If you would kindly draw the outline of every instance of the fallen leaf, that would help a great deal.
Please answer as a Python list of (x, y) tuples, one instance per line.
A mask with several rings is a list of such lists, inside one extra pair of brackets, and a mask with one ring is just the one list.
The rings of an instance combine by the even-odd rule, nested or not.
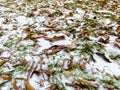
[(4, 60), (0, 61), (0, 66), (1, 66), (7, 62), (9, 60)]
[(48, 75), (53, 74), (57, 71), (49, 69), (45, 69), (42, 71)]
[(17, 64), (16, 64), (12, 67), (23, 66), (28, 66), (28, 61), (26, 60), (22, 60), (21, 63)]
[(65, 38), (65, 36), (55, 36), (52, 38), (45, 38), (51, 42), (54, 42), (60, 40), (64, 40)]
[(118, 38), (117, 37), (116, 42), (120, 43), (120, 38)]
[(52, 85), (49, 87), (48, 86), (48, 90), (56, 90), (56, 87), (58, 87), (54, 84)]
[(109, 73), (106, 73), (106, 77), (107, 76), (111, 78), (115, 77)]
[(47, 55), (51, 55), (55, 54), (61, 50), (59, 49), (53, 49), (55, 50), (47, 51), (44, 53)]
[(0, 75), (0, 79), (1, 78), (5, 80), (11, 80), (11, 77), (9, 75), (5, 74), (4, 75)]
[(109, 39), (109, 35), (105, 34), (102, 36), (104, 39), (104, 40), (108, 40)]
[(111, 61), (105, 56), (106, 55), (98, 52), (96, 54), (101, 57), (107, 62), (111, 63)]
[(17, 85), (17, 79), (15, 78), (13, 82), (13, 88), (16, 90), (20, 90), (19, 87), (17, 87), (16, 83)]
[(24, 40), (28, 40), (31, 39), (32, 40), (43, 37), (43, 35), (34, 34), (31, 34), (27, 35), (24, 39)]
[(113, 89), (117, 89), (117, 87), (113, 85), (109, 85), (108, 84), (104, 85), (104, 88)]
[(86, 62), (83, 62), (80, 66), (80, 67), (82, 70), (86, 69)]
[(76, 85), (80, 86), (81, 87), (87, 87), (85, 88), (89, 87), (92, 87), (97, 88), (98, 86), (99, 85), (95, 83), (91, 83), (91, 82), (86, 80), (82, 80), (81, 82), (74, 81), (73, 84)]
[(48, 55), (52, 55), (60, 51), (65, 48), (63, 45), (55, 45), (45, 50), (45, 54)]
[(120, 43), (114, 43), (114, 46), (120, 49)]
[(120, 33), (120, 26), (118, 26), (116, 31), (119, 35)]
[(39, 38), (43, 37), (37, 34), (33, 34), (32, 33), (31, 38), (36, 39), (34, 38)]
[(68, 70), (71, 70), (73, 66), (73, 59), (72, 57), (69, 61), (68, 65), (66, 66), (68, 66)]
[(102, 35), (102, 36), (98, 41), (106, 44), (107, 43), (109, 42), (109, 36), (106, 34)]
[(85, 34), (84, 37), (84, 39), (89, 40), (91, 39), (89, 37), (88, 34)]
[(35, 88), (31, 86), (31, 84), (25, 79), (24, 81), (26, 89), (29, 90), (35, 90)]

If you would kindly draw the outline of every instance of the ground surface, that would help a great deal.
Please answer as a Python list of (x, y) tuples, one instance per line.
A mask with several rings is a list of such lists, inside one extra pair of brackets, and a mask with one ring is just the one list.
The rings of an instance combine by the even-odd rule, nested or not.
[(0, 90), (85, 90), (105, 90), (109, 89), (114, 90), (120, 90), (120, 0), (23, 0), (0, 0)]

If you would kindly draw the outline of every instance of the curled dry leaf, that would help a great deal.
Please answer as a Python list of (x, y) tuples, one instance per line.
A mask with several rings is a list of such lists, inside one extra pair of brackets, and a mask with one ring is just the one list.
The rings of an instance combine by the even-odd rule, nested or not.
[(4, 60), (0, 61), (0, 66), (1, 66), (7, 62), (9, 60)]
[(85, 38), (83, 39), (90, 40), (89, 36), (90, 35), (86, 34), (83, 36)]
[(118, 38), (117, 37), (116, 42), (120, 43), (120, 38)]
[(102, 35), (102, 36), (98, 41), (106, 44), (107, 43), (109, 42), (109, 36), (106, 34)]
[(109, 40), (109, 36), (106, 34), (105, 33), (102, 37), (105, 39), (103, 40)]
[(69, 61), (68, 65), (66, 66), (68, 66), (68, 70), (71, 70), (73, 66), (73, 60), (72, 57)]
[(94, 84), (86, 80), (83, 80), (81, 83), (80, 81), (81, 85), (89, 87), (90, 85), (90, 87), (94, 87), (97, 88), (98, 86), (98, 84)]
[(26, 90), (35, 90), (34, 87), (30, 86), (32, 85), (26, 80), (28, 79), (22, 78), (15, 78), (13, 84), (13, 88), (16, 90), (20, 90), (18, 86), (15, 84), (17, 84), (17, 80), (23, 80), (26, 88)]
[(17, 79), (15, 78), (13, 82), (13, 88), (16, 90), (20, 90), (19, 87), (17, 87), (16, 83), (17, 85)]
[(98, 84), (94, 83), (96, 84), (89, 82), (91, 81), (83, 80), (80, 82), (75, 81), (74, 80), (73, 85), (77, 85), (81, 87), (92, 87), (97, 88), (98, 86)]
[(29, 39), (33, 40), (37, 38), (41, 38), (42, 36), (35, 34), (29, 34), (31, 35), (27, 35), (24, 39), (25, 40), (29, 40)]
[(60, 51), (65, 48), (63, 45), (55, 45), (45, 50), (45, 54), (48, 55), (52, 55)]
[(118, 26), (116, 31), (119, 36), (120, 33), (120, 26)]
[(65, 36), (55, 36), (52, 38), (47, 38), (47, 40), (51, 41), (49, 42), (54, 42), (60, 40), (64, 40), (65, 38)]
[(36, 38), (40, 38), (43, 37), (37, 34), (33, 34), (32, 33), (31, 38), (36, 39)]
[(111, 90), (116, 89), (117, 89), (117, 87), (113, 85), (109, 85), (108, 84), (104, 85), (104, 88), (113, 89)]
[(105, 56), (106, 55), (98, 52), (96, 54), (101, 57), (107, 62), (111, 63), (111, 61)]
[(26, 89), (29, 90), (35, 90), (35, 88), (31, 86), (31, 84), (25, 79), (24, 81)]
[(51, 51), (45, 51), (45, 54), (48, 55), (52, 55), (60, 51), (60, 49), (55, 49)]
[(0, 75), (0, 79), (1, 78), (5, 80), (11, 80), (11, 77), (9, 75), (5, 74), (4, 75)]
[(48, 75), (53, 74), (56, 72), (55, 70), (45, 69), (42, 71)]
[(114, 43), (114, 46), (120, 49), (120, 43)]

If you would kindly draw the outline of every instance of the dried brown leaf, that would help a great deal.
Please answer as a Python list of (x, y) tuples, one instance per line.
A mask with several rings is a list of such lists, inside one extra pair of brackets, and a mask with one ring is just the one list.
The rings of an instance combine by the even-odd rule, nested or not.
[(113, 85), (109, 85), (108, 84), (104, 85), (104, 88), (113, 89), (117, 88), (117, 87)]
[(56, 87), (58, 87), (54, 84), (52, 85), (49, 87), (48, 86), (48, 90), (56, 90)]
[(105, 56), (106, 55), (98, 52), (96, 54), (101, 57), (107, 62), (111, 63), (111, 61)]
[(65, 38), (65, 36), (55, 36), (52, 38), (47, 38), (47, 40), (51, 41), (49, 42), (54, 42), (60, 40), (64, 40)]
[(105, 34), (102, 36), (105, 40), (108, 40), (109, 39), (109, 35)]
[(120, 33), (120, 26), (118, 26), (116, 31), (119, 35)]
[(0, 75), (0, 79), (1, 78), (5, 80), (11, 80), (11, 77), (9, 75), (5, 74), (4, 75)]
[(26, 60), (22, 60), (21, 63), (17, 64), (16, 64), (12, 67), (23, 66), (28, 66), (28, 61)]
[(80, 86), (81, 87), (93, 87), (97, 88), (98, 86), (98, 84), (94, 83), (96, 84), (89, 82), (91, 81), (83, 80), (80, 82), (74, 81), (73, 84), (76, 85)]
[(24, 81), (26, 89), (29, 90), (35, 90), (35, 88), (31, 86), (31, 84), (25, 79)]
[(45, 54), (48, 55), (52, 55), (60, 51), (66, 47), (62, 45), (55, 45), (45, 50)]
[(82, 70), (86, 69), (86, 62), (83, 62), (80, 66), (80, 67)]
[(83, 39), (90, 40), (89, 36), (90, 35), (86, 34), (83, 36), (85, 38)]
[(48, 75), (53, 74), (57, 71), (49, 69), (45, 69), (42, 71)]
[(120, 49), (120, 43), (114, 43), (114, 46)]
[(9, 60), (4, 60), (0, 61), (0, 66), (1, 66), (7, 62)]
[(73, 60), (72, 57), (69, 61), (68, 65), (66, 66), (68, 66), (68, 70), (71, 70), (73, 66)]
[(107, 76), (111, 78), (115, 77), (109, 73), (106, 73), (106, 77)]
[(31, 34), (27, 35), (24, 39), (24, 40), (28, 40), (31, 39), (32, 40), (43, 37), (43, 35), (34, 34)]
[(118, 38), (117, 37), (116, 42), (120, 43), (120, 38)]
[(105, 34), (103, 35), (102, 36), (98, 41), (106, 44), (107, 43), (109, 42), (109, 35)]
[(13, 82), (13, 88), (16, 90), (20, 90), (19, 87), (17, 87), (16, 83), (17, 85), (17, 79), (15, 78)]

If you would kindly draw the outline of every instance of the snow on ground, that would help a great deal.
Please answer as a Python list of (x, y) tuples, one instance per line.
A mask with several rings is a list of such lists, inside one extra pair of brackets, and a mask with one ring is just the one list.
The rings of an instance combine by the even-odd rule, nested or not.
[(96, 89), (101, 90), (111, 89), (118, 90), (120, 89), (120, 31), (120, 16), (119, 12), (120, 8), (119, 1), (115, 0), (111, 1), (107, 0), (96, 1), (92, 0), (57, 0), (59, 1), (51, 0), (52, 1), (46, 0), (13, 0), (3, 0), (5, 1), (0, 0), (0, 90), (54, 90), (78, 90), (83, 89), (92, 90)]

